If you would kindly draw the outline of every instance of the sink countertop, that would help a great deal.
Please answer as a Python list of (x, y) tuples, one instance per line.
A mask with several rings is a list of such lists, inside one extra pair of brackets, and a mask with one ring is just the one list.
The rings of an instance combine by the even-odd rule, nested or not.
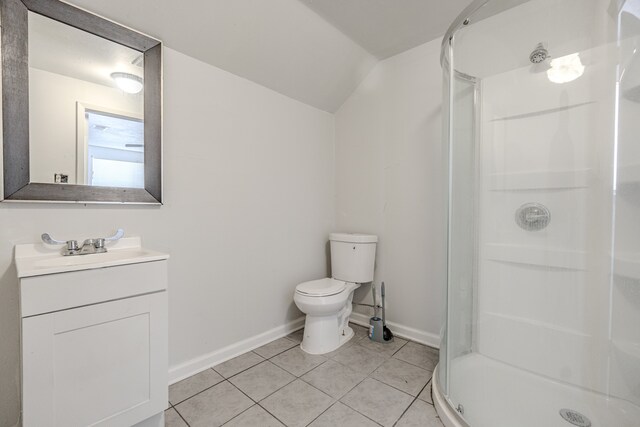
[(61, 255), (61, 246), (53, 246), (42, 243), (30, 244), (20, 244), (15, 246), (15, 255), (17, 274), (19, 278), (101, 268), (163, 260), (170, 258), (168, 254), (142, 248), (141, 237), (126, 237), (114, 242), (106, 242), (107, 252), (97, 254), (66, 256)]

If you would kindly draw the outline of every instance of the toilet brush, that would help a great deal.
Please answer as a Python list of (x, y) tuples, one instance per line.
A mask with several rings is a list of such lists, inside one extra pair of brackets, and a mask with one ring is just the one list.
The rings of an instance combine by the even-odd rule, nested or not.
[(368, 335), (371, 340), (377, 342), (384, 342), (383, 331), (383, 323), (382, 319), (377, 316), (378, 307), (376, 303), (376, 291), (375, 286), (376, 285), (372, 284), (373, 302), (374, 312), (374, 316), (370, 318), (370, 326)]
[(386, 307), (385, 300), (385, 285), (383, 281), (381, 284), (382, 313), (383, 336), (384, 341), (391, 341), (393, 338), (393, 334), (386, 324), (385, 307)]

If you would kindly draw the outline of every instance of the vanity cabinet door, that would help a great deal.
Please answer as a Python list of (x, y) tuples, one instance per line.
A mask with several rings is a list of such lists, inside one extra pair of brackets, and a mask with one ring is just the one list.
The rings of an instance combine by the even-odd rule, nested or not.
[(23, 383), (23, 427), (63, 426), (68, 427), (94, 425), (107, 426), (130, 426), (163, 411), (167, 404), (167, 292), (159, 292), (151, 294), (61, 311), (22, 319)]

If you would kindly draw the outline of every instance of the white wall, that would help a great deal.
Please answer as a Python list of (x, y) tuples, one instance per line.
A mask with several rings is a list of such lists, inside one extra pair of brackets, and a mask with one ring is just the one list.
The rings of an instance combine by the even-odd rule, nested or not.
[(45, 183), (54, 183), (54, 173), (64, 173), (69, 175), (69, 183), (76, 184), (76, 164), (77, 102), (90, 105), (139, 115), (143, 115), (143, 94), (134, 95), (126, 93), (118, 89), (84, 81), (30, 67), (29, 76), (30, 162), (30, 177), (32, 182)]
[[(440, 41), (435, 40), (381, 62), (336, 113), (336, 226), (338, 230), (376, 233), (379, 238), (375, 284), (385, 281), (387, 289), (387, 316), (399, 332), (413, 329), (412, 335), (432, 344), (438, 345), (441, 320), (442, 292), (446, 269), (444, 179), (445, 169), (443, 161), (441, 127), (442, 72), (439, 61)], [(370, 300), (369, 287), (362, 287), (357, 293), (356, 300)], [(361, 312), (370, 314), (370, 310), (357, 309)]]
[(12, 260), (14, 244), (37, 241), (42, 232), (48, 231), (58, 238), (81, 239), (109, 233), (122, 226), (129, 235), (141, 235), (146, 246), (171, 253), (169, 276), (170, 363), (172, 367), (284, 324), (300, 317), (292, 298), (295, 285), (305, 280), (326, 275), (325, 244), (334, 222), (333, 116), (172, 50), (165, 48), (164, 69), (164, 163), (165, 206), (159, 207), (77, 205), (0, 204), (0, 301), (0, 427), (17, 424), (19, 412), (19, 352), (18, 285)]

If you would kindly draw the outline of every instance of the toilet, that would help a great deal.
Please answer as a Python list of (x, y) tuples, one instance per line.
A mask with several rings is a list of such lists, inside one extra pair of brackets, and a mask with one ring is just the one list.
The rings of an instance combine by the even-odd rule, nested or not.
[(345, 233), (330, 233), (330, 244), (332, 277), (305, 282), (297, 285), (294, 295), (294, 301), (297, 306), (306, 316), (303, 339), (300, 346), (303, 351), (312, 354), (324, 354), (335, 350), (351, 339), (355, 333), (348, 325), (352, 307), (353, 292), (362, 284), (373, 281), (377, 236), (373, 235)]

